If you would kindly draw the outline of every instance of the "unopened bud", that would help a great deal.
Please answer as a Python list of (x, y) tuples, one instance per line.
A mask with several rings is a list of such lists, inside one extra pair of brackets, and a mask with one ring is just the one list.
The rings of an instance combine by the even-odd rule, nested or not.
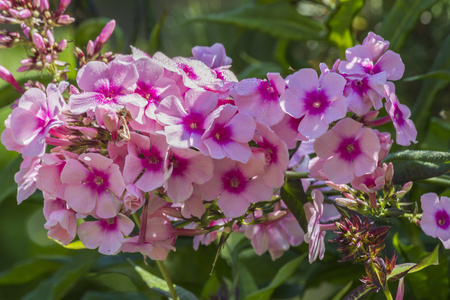
[(27, 9), (23, 9), (19, 11), (14, 9), (9, 9), (9, 11), (14, 18), (21, 20), (26, 19), (31, 17), (32, 15), (31, 11)]
[(48, 0), (40, 0), (40, 5), (39, 7), (41, 12), (48, 11), (49, 9), (49, 4)]
[(32, 40), (35, 45), (40, 52), (45, 52), (45, 43), (43, 38), (40, 34), (36, 33), (33, 33)]
[(23, 33), (26, 37), (30, 37), (29, 32), (30, 34), (30, 27), (29, 27), (25, 25), (22, 26), (21, 24), (21, 28)]
[(25, 90), (24, 89), (16, 80), (10, 71), (4, 67), (0, 65), (0, 78), (2, 79), (11, 85), (20, 93), (24, 93)]
[(69, 4), (70, 4), (71, 0), (61, 0), (59, 4), (58, 8), (56, 12), (57, 15), (61, 15), (65, 11)]
[(386, 182), (392, 182), (393, 177), (394, 173), (394, 170), (392, 162), (388, 162), (390, 163), (386, 165), (387, 164), (383, 163), (383, 168), (385, 172), (385, 178)]
[(367, 113), (362, 117), (361, 122), (363, 123), (367, 123), (373, 120), (378, 116), (379, 112), (380, 111), (374, 110), (376, 111), (371, 111)]
[(46, 31), (48, 32), (46, 32), (48, 40), (50, 45), (53, 46), (55, 43), (54, 35), (53, 35), (52, 31), (48, 30)]
[(0, 9), (3, 10), (9, 10), (10, 8), (10, 3), (3, 0), (0, 0)]
[(68, 25), (74, 22), (75, 20), (74, 18), (69, 16), (70, 15), (60, 15), (55, 21), (56, 24), (61, 25)]
[(98, 37), (98, 43), (102, 44), (101, 45), (105, 44), (110, 37), (114, 30), (116, 22), (114, 21), (116, 20), (110, 20), (112, 21), (108, 22), (102, 30)]
[(5, 16), (0, 15), (0, 23), (7, 24), (18, 24), (22, 23), (18, 20), (17, 19), (8, 17), (3, 17)]
[(406, 191), (404, 192), (409, 192), (411, 189), (413, 185), (413, 182), (411, 181), (409, 182), (407, 182), (402, 188), (402, 190)]
[(57, 48), (58, 52), (61, 52), (65, 50), (67, 46), (67, 41), (68, 40), (64, 39), (60, 41)]
[(94, 55), (94, 47), (95, 49), (94, 42), (91, 40), (89, 40), (87, 44), (86, 51), (87, 56), (89, 57), (93, 57)]

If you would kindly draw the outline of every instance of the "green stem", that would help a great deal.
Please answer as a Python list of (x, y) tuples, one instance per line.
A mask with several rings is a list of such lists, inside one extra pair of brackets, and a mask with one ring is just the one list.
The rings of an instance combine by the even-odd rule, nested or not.
[(179, 299), (175, 290), (174, 285), (169, 275), (168, 271), (165, 266), (163, 261), (156, 260), (157, 265), (159, 269), (163, 276), (163, 277), (167, 284), (171, 294), (173, 300), (179, 300)]
[(287, 178), (308, 178), (309, 174), (309, 172), (300, 172), (290, 171), (286, 171), (285, 174)]
[(385, 295), (387, 300), (393, 300), (392, 296), (389, 289), (388, 283), (387, 282), (385, 286), (384, 293)]

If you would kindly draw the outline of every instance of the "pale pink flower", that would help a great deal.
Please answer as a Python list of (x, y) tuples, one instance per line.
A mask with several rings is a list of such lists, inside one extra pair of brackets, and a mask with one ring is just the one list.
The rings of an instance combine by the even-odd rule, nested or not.
[(356, 114), (361, 116), (367, 114), (373, 106), (376, 111), (382, 108), (382, 100), (384, 96), (384, 85), (386, 82), (386, 72), (381, 72), (373, 75), (349, 75), (345, 76), (347, 83), (344, 92), (346, 103), (349, 109)]
[(224, 45), (220, 43), (216, 43), (210, 47), (202, 46), (196, 46), (192, 48), (193, 58), (197, 60), (201, 61), (207, 66), (212, 69), (231, 65), (232, 61), (231, 57), (226, 56)]
[(380, 142), (377, 136), (373, 130), (369, 128), (363, 128), (364, 125), (349, 118), (345, 118), (337, 123), (333, 128), (314, 141), (314, 149), (320, 159), (324, 159), (323, 166), (323, 170), (329, 180), (337, 184), (344, 184), (352, 181), (354, 177), (372, 173), (378, 165), (378, 156), (380, 149)]
[(309, 244), (309, 262), (312, 263), (318, 258), (322, 260), (324, 256), (325, 248), (324, 239), (326, 231), (321, 230), (319, 221), (322, 216), (323, 212), (323, 203), (324, 199), (322, 193), (318, 190), (312, 190), (313, 203), (309, 202), (304, 205), (304, 209), (308, 223), (308, 230), (304, 237), (305, 243)]
[(434, 237), (438, 237), (444, 244), (448, 249), (450, 244), (450, 198), (443, 196), (440, 199), (437, 194), (433, 193), (427, 193), (422, 195), (420, 199), (423, 212), (422, 218), (420, 222), (420, 225), (423, 231), (428, 235)]
[(170, 148), (168, 152), (165, 164), (166, 172), (171, 175), (165, 182), (164, 184), (167, 194), (173, 203), (179, 203), (186, 200), (191, 197), (194, 189), (192, 184), (203, 184), (212, 178), (213, 174), (213, 160), (209, 157), (202, 154), (201, 152), (188, 149), (184, 149)]
[(236, 84), (233, 88), (231, 93), (236, 104), (241, 112), (245, 112), (251, 115), (257, 121), (263, 122), (270, 126), (274, 125), (281, 121), (284, 115), (284, 113), (279, 104), (279, 96), (285, 90), (286, 84), (285, 80), (281, 77), (279, 73), (268, 73), (267, 76), (268, 80), (264, 80), (253, 78), (245, 79)]
[(123, 200), (125, 208), (134, 213), (144, 205), (145, 201), (145, 196), (143, 192), (134, 185), (130, 184), (126, 186), (126, 190), (124, 196), (123, 195)]
[(61, 182), (67, 185), (65, 191), (64, 198), (72, 209), (79, 213), (86, 214), (91, 214), (100, 218), (111, 218), (116, 216), (120, 209), (123, 203), (120, 199), (125, 188), (125, 184), (118, 166), (110, 159), (96, 153), (81, 154), (77, 159), (69, 159), (62, 170), (61, 177)]
[(98, 105), (114, 111), (124, 108), (127, 103), (131, 103), (137, 106), (145, 106), (148, 102), (139, 95), (134, 93), (136, 83), (139, 75), (135, 66), (131, 63), (126, 62), (122, 60), (116, 59), (108, 64), (98, 61), (92, 61), (86, 64), (83, 68), (78, 71), (77, 78), (78, 85), (84, 92), (72, 95), (69, 100), (69, 108), (72, 113), (79, 114), (86, 112), (94, 111)]
[(128, 144), (128, 154), (125, 159), (123, 174), (126, 184), (133, 184), (144, 192), (148, 192), (162, 186), (165, 180), (170, 174), (164, 171), (164, 162), (168, 146), (165, 141), (165, 137), (160, 135), (150, 135), (150, 138), (146, 136), (135, 133), (131, 133), (131, 138)]
[(31, 196), (36, 190), (36, 182), (38, 178), (38, 172), (41, 166), (40, 162), (40, 158), (25, 157), (20, 166), (20, 170), (13, 176), (15, 181), (18, 185), (17, 195), (17, 199), (18, 205), (24, 200)]
[(394, 84), (390, 83), (385, 84), (386, 90), (386, 97), (388, 100), (385, 104), (385, 108), (392, 120), (394, 127), (396, 130), (396, 143), (403, 146), (409, 146), (411, 142), (416, 143), (417, 131), (414, 124), (412, 120), (409, 119), (411, 113), (408, 107), (400, 103), (395, 93), (395, 89)]
[(163, 124), (167, 142), (169, 145), (180, 148), (186, 148), (193, 147), (207, 151), (202, 142), (201, 138), (207, 127), (206, 118), (216, 107), (218, 103), (218, 96), (213, 92), (191, 89), (186, 93), (183, 101), (173, 95), (166, 97), (160, 104), (155, 113), (158, 121)]
[(93, 249), (97, 248), (100, 253), (107, 255), (112, 255), (118, 253), (124, 240), (124, 237), (130, 234), (134, 227), (134, 223), (129, 218), (122, 214), (117, 214), (113, 219), (105, 219), (94, 221), (87, 221), (79, 225), (77, 232), (81, 241), (86, 248)]
[(388, 48), (390, 43), (382, 38), (381, 36), (377, 35), (372, 32), (369, 32), (367, 36), (364, 40), (362, 44), (369, 51), (371, 55), (372, 61), (377, 61), (380, 57)]
[(44, 192), (44, 210), (43, 210), (46, 221), (44, 228), (48, 230), (48, 236), (53, 239), (61, 241), (65, 245), (67, 245), (75, 238), (76, 234), (77, 226), (76, 213), (71, 209), (67, 206), (66, 202), (58, 198), (54, 199), (49, 197)]
[(252, 140), (256, 126), (255, 122), (250, 115), (243, 113), (239, 113), (237, 107), (227, 104), (219, 107), (209, 115), (206, 121), (209, 125), (202, 137), (203, 142), (207, 148), (208, 154), (215, 159), (221, 159), (227, 157), (245, 163), (249, 160), (252, 154), (248, 144)]
[(203, 203), (203, 198), (199, 186), (195, 184), (193, 184), (194, 189), (192, 195), (186, 200), (179, 204), (181, 208), (181, 213), (184, 218), (188, 219), (194, 216), (200, 218), (201, 218), (204, 213), (206, 212), (206, 208)]
[(285, 112), (295, 118), (303, 117), (298, 126), (298, 131), (308, 138), (316, 138), (327, 131), (330, 123), (344, 117), (347, 110), (343, 93), (346, 81), (342, 76), (336, 73), (328, 73), (323, 76), (320, 86), (319, 81), (316, 71), (312, 69), (301, 69), (289, 77), (288, 87), (280, 97), (280, 102), (281, 106)]
[(57, 86), (53, 84), (48, 84), (46, 94), (36, 88), (32, 88), (26, 91), (18, 101), (18, 106), (12, 110), (10, 121), (10, 125), (12, 137), (15, 143), (23, 147), (20, 151), (25, 156), (41, 156), (45, 153), (46, 147), (45, 138), (49, 136), (49, 132), (52, 128), (63, 125), (63, 117), (62, 112), (65, 108), (65, 102)]
[(299, 118), (295, 118), (289, 115), (290, 114), (285, 114), (281, 121), (275, 125), (271, 126), (271, 128), (279, 138), (283, 140), (287, 144), (288, 149), (292, 149), (296, 147), (298, 141), (306, 141), (309, 139), (303, 135), (298, 131), (299, 123), (302, 121), (303, 117)]
[(240, 216), (244, 214), (251, 203), (270, 200), (273, 194), (273, 189), (265, 185), (261, 177), (255, 177), (263, 172), (263, 166), (259, 160), (253, 157), (245, 164), (233, 161), (227, 158), (220, 160), (214, 161), (214, 174), (211, 180), (202, 185), (202, 193), (206, 200), (212, 200), (218, 197), (217, 203), (219, 207), (227, 217), (231, 218)]

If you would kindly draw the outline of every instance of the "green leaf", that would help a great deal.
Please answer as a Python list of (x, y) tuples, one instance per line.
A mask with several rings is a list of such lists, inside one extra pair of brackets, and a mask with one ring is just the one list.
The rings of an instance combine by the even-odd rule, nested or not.
[(379, 33), (382, 37), (390, 42), (389, 48), (395, 52), (399, 52), (408, 35), (415, 27), (422, 13), (440, 0), (397, 0), (384, 19)]
[(292, 5), (286, 2), (280, 2), (271, 4), (262, 4), (250, 3), (240, 6), (235, 10), (193, 18), (187, 21), (203, 21), (219, 23), (238, 26), (246, 29), (250, 29), (259, 31), (281, 39), (302, 41), (307, 40), (315, 40), (324, 39), (326, 32), (326, 27), (320, 22), (299, 14)]
[(450, 153), (446, 152), (430, 151), (422, 151), (407, 150), (390, 154), (382, 161), (386, 163), (393, 162), (395, 171), (393, 181), (396, 183), (404, 183), (410, 181), (414, 181), (421, 180), (442, 175), (450, 171)]
[(369, 258), (365, 263), (365, 267), (366, 273), (370, 279), (371, 281), (375, 286), (384, 290), (386, 285), (387, 279), (387, 273), (386, 266), (383, 259), (379, 257), (374, 257), (376, 258)]
[(450, 123), (446, 122), (441, 119), (436, 117), (432, 117), (429, 123), (428, 127), (428, 131), (426, 135), (425, 139), (421, 144), (422, 149), (441, 151), (448, 151), (450, 148)]
[(0, 273), (0, 285), (10, 285), (23, 284), (34, 280), (38, 278), (42, 278), (45, 274), (50, 273), (56, 271), (60, 267), (62, 263), (61, 261), (47, 259), (33, 258), (26, 261), (21, 262), (14, 266), (10, 269)]
[(292, 178), (288, 178), (285, 182), (281, 189), (280, 195), (282, 199), (289, 209), (293, 214), (300, 225), (304, 232), (307, 232), (307, 221), (303, 206), (305, 204), (308, 202), (307, 196), (303, 189), (302, 183), (300, 179)]
[[(423, 82), (420, 92), (412, 109), (412, 116), (411, 118), (414, 122), (418, 133), (417, 140), (421, 141), (427, 130), (431, 108), (439, 91), (446, 87), (450, 82), (450, 80), (443, 78), (426, 78)], [(433, 63), (433, 64), (429, 72), (440, 71), (450, 71), (450, 54), (450, 36), (449, 34), (443, 43), (441, 48)]]
[(364, 5), (365, 0), (342, 0), (338, 1), (335, 10), (331, 14), (326, 23), (329, 29), (328, 40), (340, 49), (342, 54), (344, 54), (346, 49), (352, 47), (354, 44), (354, 38), (352, 34), (352, 22), (355, 15), (361, 10)]
[(441, 79), (439, 78), (445, 79), (450, 81), (450, 71), (442, 70), (438, 70), (436, 71), (432, 71), (425, 74), (413, 76), (412, 77), (404, 78), (403, 81), (407, 82), (425, 79), (428, 78), (436, 78)]
[(78, 281), (95, 263), (99, 255), (97, 252), (91, 251), (79, 251), (75, 257), (66, 263), (51, 277), (41, 282), (38, 287), (24, 297), (23, 300), (46, 299), (62, 299)]
[(353, 281), (350, 281), (336, 294), (335, 295), (331, 300), (338, 300), (342, 299), (347, 292), (351, 287), (353, 283)]
[(368, 287), (366, 284), (362, 284), (355, 289), (342, 300), (354, 300), (361, 299), (365, 296), (372, 291), (376, 290), (377, 289), (373, 287), (373, 288)]
[(85, 293), (81, 299), (82, 300), (145, 300), (147, 299), (144, 294), (136, 293), (109, 293), (93, 291), (88, 291), (90, 292)]
[(159, 42), (160, 33), (166, 17), (167, 15), (167, 10), (165, 6), (160, 18), (153, 28), (150, 35), (148, 53), (152, 54), (157, 50)]
[(17, 190), (17, 185), (14, 179), (14, 174), (18, 172), (20, 168), (20, 165), (22, 161), (22, 156), (17, 156), (11, 160), (2, 170), (0, 174), (0, 203), (6, 198), (12, 194)]
[(297, 268), (301, 261), (306, 257), (306, 253), (299, 257), (287, 263), (281, 268), (279, 270), (274, 278), (268, 286), (252, 294), (245, 298), (245, 300), (265, 300), (269, 299), (275, 289), (288, 279), (294, 272)]
[(63, 247), (68, 249), (77, 250), (86, 249), (86, 248), (82, 243), (80, 240), (72, 242), (67, 245), (65, 245), (59, 241), (57, 240), (51, 239), (53, 238), (47, 237)]
[[(147, 285), (151, 289), (160, 293), (165, 296), (169, 298), (170, 296), (170, 292), (166, 281), (152, 274), (140, 267), (136, 265), (131, 261), (129, 261), (133, 266), (136, 272), (140, 275), (142, 279)], [(189, 291), (179, 286), (174, 285), (176, 293), (181, 300), (199, 300), (196, 296)]]

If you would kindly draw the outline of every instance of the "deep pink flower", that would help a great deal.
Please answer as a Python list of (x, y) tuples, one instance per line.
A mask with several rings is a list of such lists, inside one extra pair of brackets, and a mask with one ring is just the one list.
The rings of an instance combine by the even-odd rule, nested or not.
[(279, 96), (285, 90), (286, 84), (284, 80), (279, 73), (268, 73), (267, 76), (268, 80), (264, 80), (253, 78), (245, 79), (236, 84), (231, 91), (234, 100), (240, 111), (245, 112), (253, 116), (255, 120), (263, 122), (270, 126), (274, 125), (281, 121), (284, 115), (284, 113), (279, 104)]
[(146, 136), (135, 133), (131, 133), (131, 138), (128, 144), (128, 155), (126, 156), (123, 174), (126, 184), (133, 184), (144, 192), (148, 192), (162, 186), (166, 178), (169, 174), (164, 170), (164, 161), (167, 150), (167, 144), (165, 141), (165, 137), (161, 135), (150, 135), (150, 138)]
[(420, 199), (423, 212), (422, 218), (420, 222), (420, 225), (423, 231), (428, 235), (433, 237), (437, 237), (443, 241), (444, 245), (448, 245), (450, 238), (450, 198), (443, 196), (440, 199), (437, 194), (433, 193), (427, 193), (422, 195)]
[(329, 131), (314, 141), (314, 149), (320, 159), (324, 159), (323, 166), (323, 170), (329, 180), (337, 184), (344, 184), (352, 181), (354, 177), (372, 173), (378, 165), (378, 156), (380, 149), (380, 143), (378, 137), (372, 129), (368, 128), (363, 128), (364, 125), (349, 118), (341, 120)]
[(190, 89), (185, 95), (184, 102), (172, 95), (165, 98), (160, 104), (155, 113), (158, 121), (163, 124), (167, 142), (170, 145), (179, 148), (184, 148), (195, 147), (203, 151), (207, 151), (201, 139), (202, 136), (207, 128), (206, 118), (216, 107), (218, 103), (218, 97), (214, 92)]
[(79, 213), (86, 214), (91, 214), (100, 218), (111, 218), (116, 216), (122, 205), (120, 198), (125, 188), (124, 182), (118, 166), (110, 159), (96, 153), (81, 154), (77, 159), (69, 159), (62, 170), (61, 177), (61, 182), (67, 184), (65, 191), (64, 199), (72, 209)]
[(252, 154), (247, 142), (252, 140), (256, 126), (255, 122), (250, 115), (243, 113), (238, 113), (237, 107), (227, 104), (226, 105), (221, 106), (209, 115), (206, 121), (209, 125), (202, 137), (203, 142), (207, 148), (208, 154), (215, 159), (220, 159), (227, 157), (245, 163), (249, 160)]
[(124, 240), (124, 235), (126, 236), (130, 234), (134, 227), (134, 223), (129, 218), (122, 214), (117, 214), (115, 218), (93, 221), (87, 221), (79, 225), (78, 230), (78, 236), (85, 247), (91, 249), (99, 248), (98, 251), (103, 254), (108, 255), (116, 254), (120, 249)]
[(409, 119), (411, 113), (408, 107), (400, 103), (395, 93), (395, 88), (393, 83), (388, 82), (385, 86), (386, 88), (386, 97), (388, 100), (385, 104), (385, 108), (392, 120), (394, 127), (396, 130), (396, 143), (403, 146), (409, 146), (411, 142), (416, 143), (417, 131), (414, 124), (412, 120)]
[(259, 160), (253, 157), (245, 164), (233, 161), (227, 158), (220, 160), (214, 161), (214, 174), (211, 180), (202, 185), (202, 193), (206, 200), (212, 200), (219, 197), (217, 202), (219, 207), (228, 218), (238, 217), (244, 214), (251, 203), (255, 203), (259, 201), (263, 201), (270, 200), (273, 194), (273, 189), (265, 185), (261, 177), (254, 177), (261, 174), (263, 170), (263, 166)]
[(166, 172), (171, 175), (165, 182), (164, 186), (166, 187), (167, 194), (173, 203), (179, 203), (188, 199), (193, 194), (193, 184), (202, 184), (211, 179), (213, 175), (213, 160), (209, 157), (202, 154), (201, 152), (188, 149), (184, 149), (170, 148), (168, 152), (165, 165), (166, 165)]
[(334, 121), (342, 118), (345, 116), (347, 109), (343, 96), (343, 92), (346, 81), (342, 76), (336, 73), (328, 73), (323, 76), (320, 86), (319, 81), (316, 71), (312, 69), (301, 69), (289, 77), (288, 87), (280, 97), (280, 102), (281, 106), (285, 112), (295, 118), (303, 117), (298, 126), (298, 131), (303, 135), (309, 138), (317, 138), (328, 130), (329, 124)]
[(72, 95), (69, 100), (69, 108), (72, 113), (76, 114), (80, 114), (85, 112), (94, 111), (97, 106), (101, 106), (116, 111), (124, 108), (127, 103), (131, 103), (137, 106), (145, 106), (148, 102), (139, 95), (134, 93), (136, 83), (139, 75), (134, 64), (117, 59), (107, 64), (97, 61), (92, 61), (86, 64), (82, 69), (78, 71), (77, 78), (78, 86), (85, 92)]
[(63, 117), (62, 112), (65, 108), (65, 103), (60, 91), (57, 86), (53, 84), (49, 84), (46, 89), (47, 94), (36, 88), (32, 88), (26, 91), (23, 96), (19, 99), (17, 107), (12, 111), (10, 119), (10, 125), (13, 141), (23, 147), (20, 151), (25, 156), (41, 156), (45, 153), (46, 147), (45, 137), (49, 136), (49, 132), (52, 128), (63, 125)]

